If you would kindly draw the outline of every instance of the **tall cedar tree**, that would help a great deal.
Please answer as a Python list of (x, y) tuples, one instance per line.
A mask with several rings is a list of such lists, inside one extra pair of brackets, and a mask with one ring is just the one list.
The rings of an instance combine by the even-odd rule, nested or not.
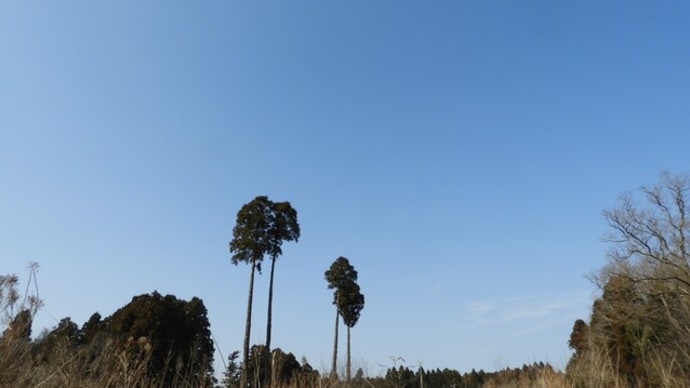
[(325, 273), (325, 278), (328, 283), (328, 289), (334, 289), (334, 298), (332, 303), (336, 306), (336, 316), (334, 332), (334, 344), (332, 364), (331, 375), (331, 379), (337, 379), (337, 358), (338, 330), (339, 318), (342, 312), (342, 307), (345, 303), (348, 295), (346, 290), (353, 290), (357, 280), (358, 273), (349, 262), (347, 258), (341, 256), (336, 259)]
[(351, 339), (350, 329), (355, 326), (359, 319), (361, 311), (364, 307), (364, 296), (360, 291), (360, 287), (355, 281), (341, 289), (342, 295), (340, 302), (339, 311), (343, 318), (343, 321), (347, 328), (347, 350), (346, 373), (346, 381), (349, 386), (351, 377)]
[[(241, 386), (246, 388), (247, 380), (247, 375), (246, 371), (249, 357), (249, 342), (251, 327), (251, 319), (253, 292), (253, 287), (255, 270), (261, 271), (261, 264), (265, 254), (271, 258), (271, 270), (270, 274), (266, 346), (265, 357), (268, 357), (271, 337), (273, 283), (275, 263), (276, 258), (283, 253), (281, 247), (283, 241), (298, 241), (300, 230), (297, 220), (297, 213), (288, 202), (271, 202), (267, 196), (258, 196), (253, 200), (246, 204), (238, 211), (236, 224), (233, 230), (233, 239), (230, 243), (230, 251), (232, 255), (232, 263), (237, 264), (241, 261), (250, 264), (250, 276), (243, 353), (243, 359), (241, 377)], [(270, 379), (270, 372), (266, 371), (266, 378)]]

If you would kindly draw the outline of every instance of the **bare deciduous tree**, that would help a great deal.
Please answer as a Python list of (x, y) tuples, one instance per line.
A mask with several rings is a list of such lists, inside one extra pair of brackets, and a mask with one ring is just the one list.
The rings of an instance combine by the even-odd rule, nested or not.
[[(594, 278), (602, 290), (602, 296), (594, 302), (591, 322), (588, 330), (576, 330), (587, 326), (582, 324), (573, 328), (578, 350), (568, 369), (582, 371), (584, 367), (591, 369), (600, 366), (613, 374), (601, 381), (618, 382), (631, 386), (662, 386), (683, 381), (690, 373), (690, 254), (690, 226), (688, 222), (688, 195), (690, 191), (690, 176), (682, 174), (672, 174), (664, 172), (656, 185), (643, 186), (636, 192), (623, 195), (618, 206), (603, 213), (611, 230), (606, 240), (610, 243), (609, 262)], [(598, 372), (590, 369), (590, 376)]]

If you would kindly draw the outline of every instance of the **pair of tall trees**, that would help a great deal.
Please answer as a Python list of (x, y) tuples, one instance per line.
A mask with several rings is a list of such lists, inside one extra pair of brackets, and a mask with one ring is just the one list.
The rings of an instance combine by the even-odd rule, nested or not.
[(351, 351), (350, 330), (357, 323), (365, 303), (364, 296), (361, 292), (357, 280), (358, 274), (347, 258), (341, 256), (336, 259), (331, 266), (325, 273), (325, 278), (328, 283), (328, 288), (334, 290), (333, 299), (333, 303), (336, 307), (336, 315), (334, 335), (334, 345), (331, 376), (332, 379), (337, 379), (337, 358), (339, 318), (342, 317), (347, 329), (347, 350), (346, 373), (346, 380), (349, 385), (351, 378)]
[[(273, 283), (276, 258), (282, 254), (281, 246), (284, 241), (298, 241), (300, 234), (300, 229), (297, 219), (297, 212), (289, 202), (273, 202), (266, 196), (258, 196), (238, 210), (236, 224), (233, 230), (233, 238), (230, 244), (231, 262), (236, 265), (240, 262), (244, 262), (250, 265), (250, 276), (247, 309), (240, 383), (243, 388), (247, 386), (247, 369), (249, 358), (249, 347), (254, 281), (255, 270), (261, 271), (261, 265), (266, 254), (271, 260), (268, 302), (267, 327), (266, 341), (264, 355), (264, 365), (269, 365), (267, 361), (270, 351), (272, 316)], [(270, 387), (270, 370), (264, 370), (264, 378)]]

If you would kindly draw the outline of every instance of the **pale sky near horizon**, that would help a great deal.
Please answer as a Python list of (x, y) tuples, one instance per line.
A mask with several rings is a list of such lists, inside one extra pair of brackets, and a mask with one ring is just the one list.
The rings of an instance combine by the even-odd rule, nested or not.
[[(249, 267), (231, 265), (228, 247), (237, 210), (257, 195), (290, 202), (297, 210), (302, 233), (299, 243), (286, 243), (276, 269), (272, 345), (306, 358), (316, 369), (327, 370), (332, 350), (334, 309), (322, 274), (338, 256), (347, 256), (359, 272), (366, 305), (353, 332), (353, 364), (376, 376), (400, 356), (404, 365), (486, 371), (541, 361), (563, 368), (570, 354), (566, 344), (575, 319), (587, 318), (596, 290), (586, 276), (606, 264), (604, 209), (612, 207), (621, 193), (657, 181), (660, 171), (688, 171), (690, 135), (690, 4), (677, 2), (597, 1), (449, 1), (245, 2), (124, 1), (8, 2), (0, 8), (0, 274), (16, 273), (26, 281), (28, 260), (39, 262), (38, 282), (45, 306), (36, 318), (34, 333), (68, 316), (81, 325), (95, 311), (106, 317), (136, 295), (153, 291), (204, 300), (217, 344), (225, 356), (242, 346)], [(252, 342), (261, 343), (265, 337), (267, 275), (256, 277)]]

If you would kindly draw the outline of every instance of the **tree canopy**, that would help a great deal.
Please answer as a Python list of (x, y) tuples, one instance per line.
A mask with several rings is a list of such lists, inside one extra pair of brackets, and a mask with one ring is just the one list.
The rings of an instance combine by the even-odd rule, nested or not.
[(356, 283), (351, 283), (339, 290), (342, 295), (336, 299), (340, 299), (339, 311), (343, 319), (344, 324), (350, 328), (355, 326), (358, 321), (365, 302), (364, 296), (360, 291), (360, 286)]
[(338, 290), (348, 286), (357, 280), (358, 274), (354, 267), (350, 264), (347, 258), (341, 256), (336, 259), (325, 273), (325, 278), (328, 283), (328, 289), (334, 289), (334, 295), (333, 304), (337, 305)]
[(296, 216), (296, 212), (288, 202), (273, 202), (266, 196), (257, 196), (251, 201), (241, 207), (237, 214), (236, 224), (233, 229), (233, 238), (230, 244), (231, 259), (233, 264), (237, 264), (242, 261), (256, 265), (258, 270), (261, 271), (261, 262), (266, 254), (273, 258), (282, 254), (282, 242), (287, 241), (298, 241), (300, 234), (300, 228)]

